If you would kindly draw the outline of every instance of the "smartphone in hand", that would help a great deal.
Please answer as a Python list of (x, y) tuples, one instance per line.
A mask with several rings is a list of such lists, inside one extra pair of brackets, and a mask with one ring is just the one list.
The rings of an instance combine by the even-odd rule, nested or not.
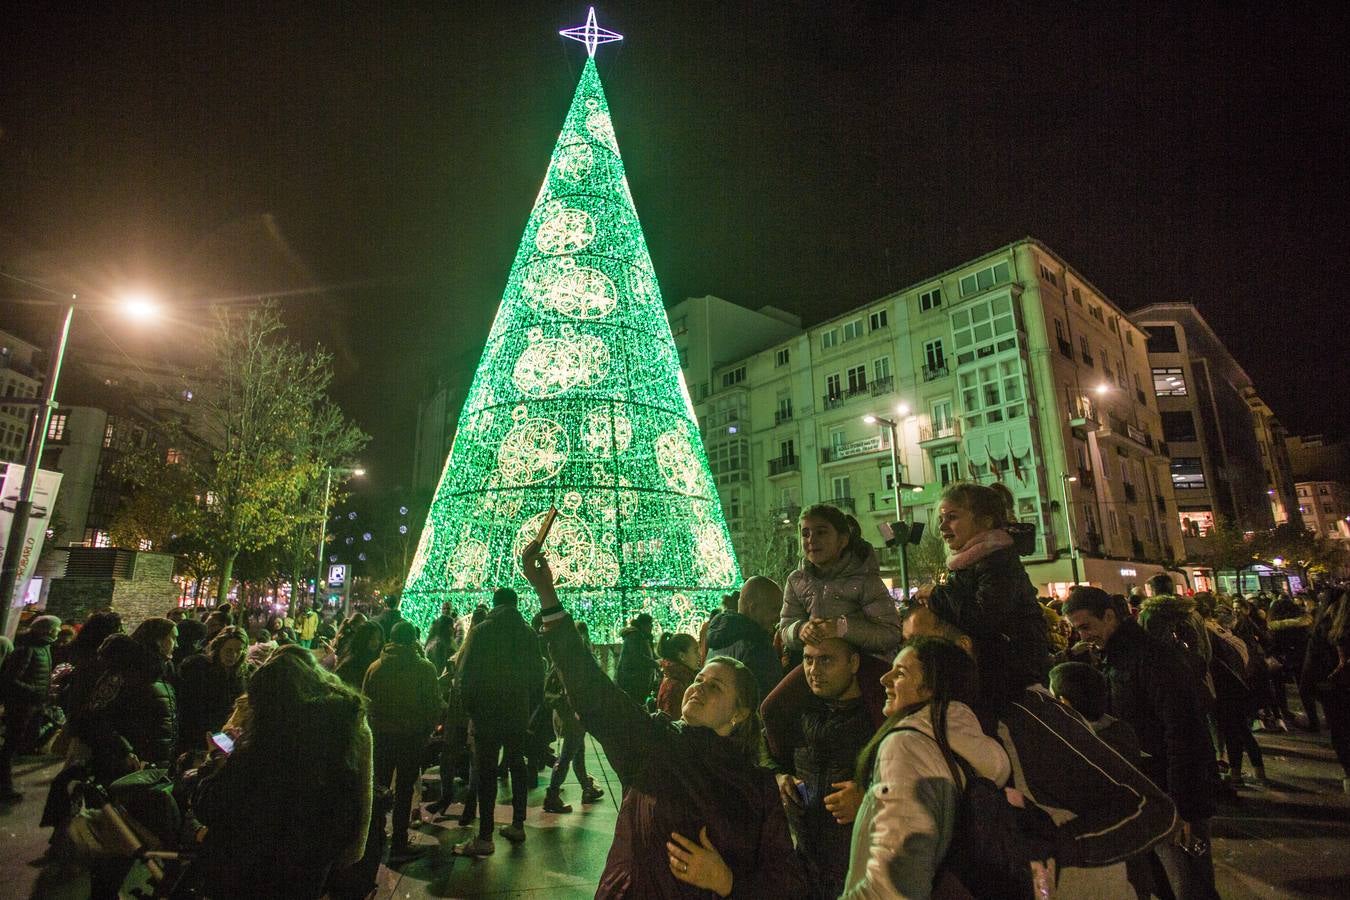
[(542, 547), (553, 525), (558, 513), (556, 506), (551, 506), (545, 516), (537, 533), (535, 540), (538, 545)]

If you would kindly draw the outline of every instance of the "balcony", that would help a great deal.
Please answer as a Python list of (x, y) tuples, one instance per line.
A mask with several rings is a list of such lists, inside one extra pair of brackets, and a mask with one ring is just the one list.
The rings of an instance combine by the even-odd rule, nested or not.
[(926, 449), (942, 446), (958, 442), (961, 436), (961, 427), (959, 421), (954, 421), (938, 425), (922, 425), (919, 430), (919, 446)]
[(932, 366), (924, 365), (922, 368), (922, 378), (925, 383), (930, 382), (938, 378), (945, 377), (949, 374), (949, 369), (947, 365)]
[(843, 394), (828, 394), (822, 398), (823, 409), (828, 410), (836, 409), (842, 405), (845, 399)]
[(830, 463), (857, 456), (890, 450), (890, 441), (879, 434), (865, 439), (835, 446), (823, 447), (821, 451), (821, 463)]
[(854, 498), (850, 497), (836, 497), (826, 502), (845, 512), (852, 514), (856, 514), (856, 502)]
[(870, 395), (877, 396), (894, 391), (894, 377), (889, 375), (871, 382), (870, 387)]
[(790, 408), (786, 410), (780, 409), (775, 411), (775, 426), (780, 425), (793, 420), (793, 412)]
[(769, 460), (769, 476), (773, 477), (800, 471), (800, 459), (794, 455), (792, 456), (784, 456)]
[(865, 382), (860, 382), (855, 384), (851, 384), (846, 390), (844, 394), (845, 399), (852, 399), (860, 396), (869, 395), (869, 385)]

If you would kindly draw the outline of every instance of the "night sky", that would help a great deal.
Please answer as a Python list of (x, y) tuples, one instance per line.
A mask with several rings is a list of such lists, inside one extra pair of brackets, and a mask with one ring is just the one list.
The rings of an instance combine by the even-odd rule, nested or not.
[[(629, 179), (667, 302), (709, 293), (752, 307), (770, 302), (817, 322), (1025, 235), (1040, 237), (1124, 309), (1168, 299), (1193, 299), (1295, 434), (1346, 428), (1344, 312), (1350, 210), (1347, 15), (1337, 4), (1181, 8), (1182, 4), (887, 3), (609, 2), (598, 7), (600, 23), (627, 36), (598, 54)], [(585, 20), (584, 3), (182, 3), (32, 4), (9, 17), (0, 63), (0, 265), (92, 296), (140, 283), (185, 306), (194, 299), (292, 291), (284, 309), (296, 336), (325, 343), (338, 357), (338, 398), (375, 440), (368, 456), (378, 487), (407, 481), (416, 398), (437, 373), (468, 377), (476, 362), (586, 52), (555, 32)], [(77, 322), (76, 344), (108, 337)]]

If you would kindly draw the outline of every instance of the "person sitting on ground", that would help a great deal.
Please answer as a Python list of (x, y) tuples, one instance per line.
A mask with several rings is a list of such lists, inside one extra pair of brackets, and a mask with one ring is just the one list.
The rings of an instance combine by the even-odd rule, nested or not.
[(942, 639), (921, 637), (908, 641), (885, 676), (887, 719), (858, 756), (854, 781), (865, 789), (853, 830), (849, 864), (841, 900), (888, 897), (929, 898), (938, 870), (954, 835), (961, 790), (947, 761), (947, 752), (960, 756), (979, 774), (1002, 786), (1010, 776), (1009, 758), (997, 741), (985, 735), (969, 704), (975, 699), (976, 669), (970, 657), (955, 645)]
[(763, 576), (752, 576), (741, 586), (737, 608), (720, 612), (710, 623), (707, 632), (707, 657), (719, 655), (728, 656), (744, 663), (754, 674), (762, 696), (767, 697), (783, 678), (784, 673), (778, 650), (774, 647), (773, 638), (779, 623), (783, 600), (783, 589), (772, 580)]
[(200, 750), (211, 733), (219, 731), (229, 717), (237, 698), (245, 692), (248, 672), (245, 662), (246, 635), (240, 627), (228, 626), (217, 633), (202, 653), (189, 656), (181, 666), (177, 691), (179, 716), (179, 752)]
[[(881, 579), (875, 550), (862, 537), (856, 522), (835, 507), (823, 504), (805, 509), (800, 518), (803, 565), (787, 579), (778, 633), (788, 651), (800, 653), (804, 645), (839, 636), (865, 651), (858, 672), (866, 705), (880, 724), (884, 697), (879, 682), (901, 641), (899, 617), (894, 600)], [(784, 770), (791, 766), (792, 744), (800, 712), (811, 696), (802, 668), (797, 665), (766, 698), (762, 708), (768, 749), (775, 763)]]
[(809, 889), (791, 845), (785, 816), (772, 774), (759, 767), (760, 749), (757, 685), (750, 671), (736, 660), (718, 656), (706, 662), (684, 695), (680, 719), (673, 722), (662, 714), (651, 715), (606, 677), (585, 647), (570, 617), (560, 606), (552, 574), (537, 541), (528, 544), (521, 564), (542, 605), (548, 647), (572, 704), (603, 749), (617, 775), (631, 785), (621, 803), (614, 838), (596, 893), (597, 898), (672, 898), (692, 895), (690, 888), (743, 897), (802, 897)]
[(369, 668), (364, 679), (363, 692), (368, 699), (368, 717), (374, 743), (374, 782), (381, 787), (389, 787), (392, 778), (394, 785), (390, 858), (409, 855), (412, 849), (408, 835), (414, 789), (421, 766), (421, 758), (429, 737), (442, 711), (440, 691), (435, 668), (425, 657), (417, 641), (417, 628), (407, 621), (398, 621), (381, 655)]
[(861, 663), (862, 651), (841, 638), (829, 638), (803, 648), (803, 669), (814, 700), (801, 713), (801, 740), (794, 753), (792, 771), (778, 776), (780, 789), (796, 841), (797, 852), (807, 873), (813, 899), (833, 900), (842, 893), (849, 864), (852, 826), (862, 797), (854, 778), (857, 759), (874, 732), (873, 720), (863, 704), (857, 673)]
[(926, 602), (973, 640), (980, 665), (981, 687), (977, 710), (988, 727), (1012, 698), (1018, 697), (1027, 686), (1042, 684), (1049, 667), (1048, 627), (1034, 588), (1024, 569), (1006, 529), (1012, 520), (1007, 490), (962, 481), (947, 487), (942, 493), (938, 508), (939, 532), (948, 549), (947, 563), (950, 579), (925, 591)]
[(323, 896), (330, 873), (361, 860), (369, 830), (372, 800), (371, 736), (360, 696), (316, 664), (311, 653), (297, 646), (280, 649), (249, 677), (248, 688), (225, 730), (234, 737), (234, 750), (228, 755), (217, 754), (205, 767), (191, 804), (195, 815), (206, 826), (204, 841), (191, 870), (206, 895), (216, 900), (252, 900), (258, 898), (309, 900)]
[(698, 641), (692, 636), (687, 634), (664, 632), (657, 643), (658, 660), (663, 676), (657, 693), (656, 710), (666, 713), (671, 719), (678, 719), (684, 694), (702, 663), (698, 653)]

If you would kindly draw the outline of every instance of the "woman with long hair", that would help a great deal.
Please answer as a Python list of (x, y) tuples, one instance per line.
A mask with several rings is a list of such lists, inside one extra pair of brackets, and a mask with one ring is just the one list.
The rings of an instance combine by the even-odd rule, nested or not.
[(246, 689), (247, 668), (245, 663), (246, 633), (236, 626), (225, 626), (208, 642), (202, 653), (187, 657), (181, 665), (178, 689), (180, 751), (201, 750), (211, 733), (218, 731), (228, 719), (237, 699)]
[(670, 898), (691, 895), (690, 887), (712, 891), (722, 896), (793, 897), (806, 894), (806, 884), (792, 847), (773, 775), (759, 766), (761, 736), (757, 712), (758, 686), (751, 671), (737, 660), (718, 656), (705, 663), (685, 693), (678, 721), (647, 713), (607, 677), (584, 647), (570, 616), (560, 606), (551, 571), (536, 541), (525, 548), (522, 561), (526, 576), (540, 597), (547, 645), (571, 703), (601, 745), (617, 775), (631, 786), (623, 797), (613, 842), (596, 894), (597, 898)]
[(382, 626), (377, 621), (369, 620), (357, 625), (350, 640), (339, 657), (335, 673), (342, 682), (355, 690), (360, 691), (370, 665), (378, 659), (383, 649), (386, 637)]
[[(784, 591), (778, 634), (787, 652), (799, 657), (805, 644), (816, 644), (829, 638), (841, 638), (862, 651), (858, 676), (864, 703), (875, 723), (881, 723), (884, 698), (879, 683), (901, 641), (901, 625), (895, 601), (881, 578), (876, 552), (862, 536), (857, 521), (833, 506), (822, 504), (808, 508), (799, 517), (803, 565), (788, 577)], [(796, 665), (768, 695), (762, 707), (768, 751), (778, 764), (790, 769), (793, 749), (801, 741), (798, 726), (802, 709), (812, 696), (801, 665)]]
[(222, 900), (233, 898), (318, 898), (332, 872), (355, 863), (363, 855), (370, 822), (372, 791), (371, 736), (360, 695), (317, 665), (310, 650), (297, 646), (280, 647), (248, 680), (248, 692), (239, 700), (227, 730), (235, 734), (232, 753), (214, 758), (193, 799), (193, 811), (207, 830), (195, 868), (205, 895)]
[(949, 755), (962, 757), (976, 773), (1002, 785), (1011, 773), (1010, 761), (998, 741), (985, 735), (970, 705), (976, 695), (976, 665), (963, 649), (941, 638), (919, 637), (907, 642), (884, 677), (887, 720), (860, 753), (854, 780), (866, 789), (854, 825), (849, 868), (843, 898), (887, 897), (928, 898), (939, 866), (953, 837), (961, 789), (948, 762)]

